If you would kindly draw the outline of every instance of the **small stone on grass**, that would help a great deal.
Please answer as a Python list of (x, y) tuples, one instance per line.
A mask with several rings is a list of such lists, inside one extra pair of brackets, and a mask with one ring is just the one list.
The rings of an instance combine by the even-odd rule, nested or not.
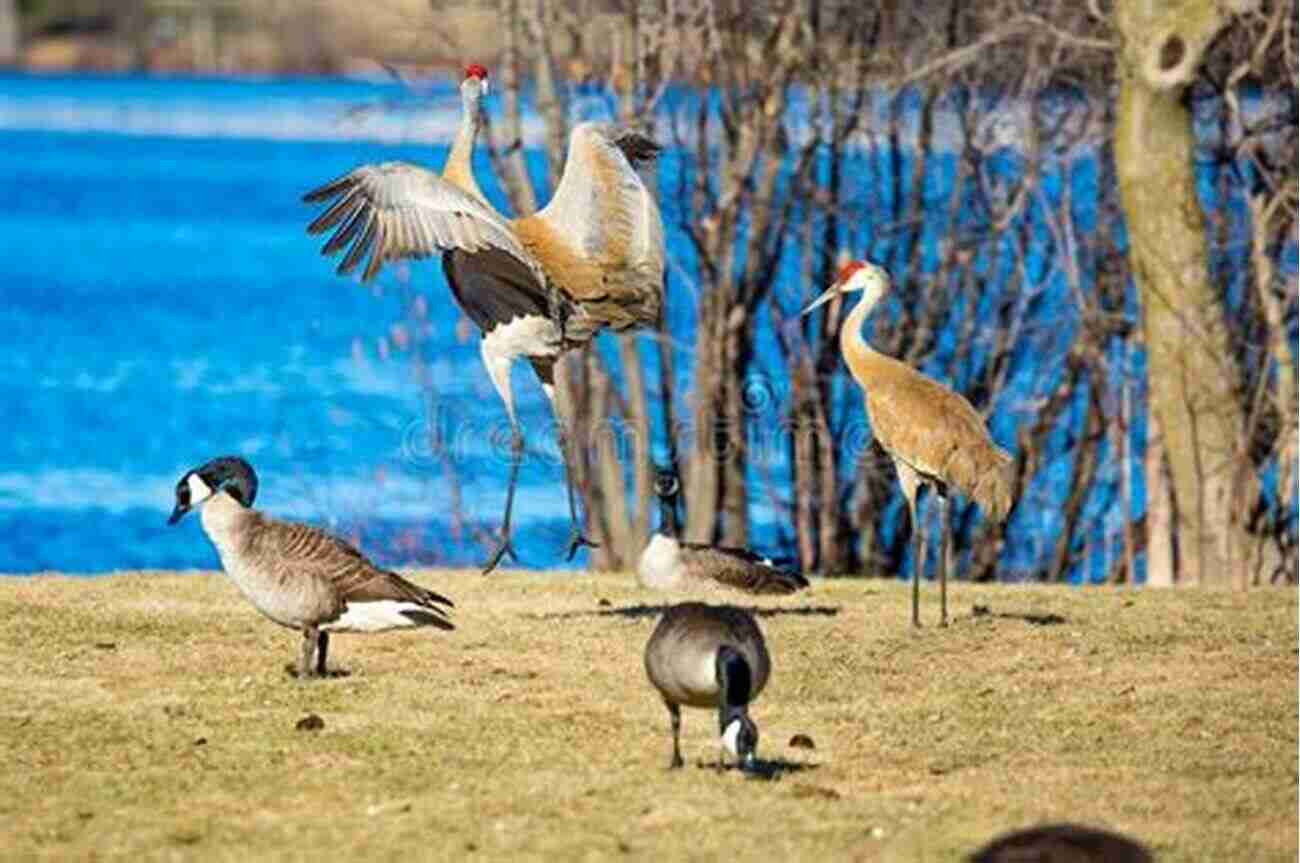
[(295, 726), (296, 730), (301, 731), (319, 731), (325, 727), (324, 720), (317, 714), (311, 713), (299, 720)]

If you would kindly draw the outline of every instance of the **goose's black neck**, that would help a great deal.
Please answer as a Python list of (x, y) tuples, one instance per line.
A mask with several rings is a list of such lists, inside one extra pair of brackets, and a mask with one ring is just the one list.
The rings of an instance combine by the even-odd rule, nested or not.
[(679, 536), (679, 526), (677, 516), (676, 495), (660, 496), (660, 517), (659, 534), (676, 540)]
[(726, 708), (744, 708), (750, 700), (752, 692), (752, 674), (749, 664), (741, 652), (730, 645), (724, 644), (718, 648), (716, 659), (716, 671), (721, 696), (720, 703)]

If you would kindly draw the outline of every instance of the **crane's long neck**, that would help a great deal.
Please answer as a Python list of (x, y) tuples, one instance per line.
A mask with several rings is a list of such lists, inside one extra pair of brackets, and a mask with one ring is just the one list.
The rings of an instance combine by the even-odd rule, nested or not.
[(848, 316), (841, 327), (840, 336), (841, 351), (852, 374), (861, 387), (866, 388), (871, 377), (871, 368), (883, 359), (884, 355), (872, 348), (863, 335), (863, 326), (866, 318), (874, 308), (882, 296), (882, 292), (870, 290), (863, 292), (863, 297)]
[(467, 97), (462, 97), (462, 114), (460, 124), (442, 173), (443, 178), (482, 201), (487, 202), (477, 183), (472, 168), (472, 156), (481, 122), (480, 108), (477, 101)]

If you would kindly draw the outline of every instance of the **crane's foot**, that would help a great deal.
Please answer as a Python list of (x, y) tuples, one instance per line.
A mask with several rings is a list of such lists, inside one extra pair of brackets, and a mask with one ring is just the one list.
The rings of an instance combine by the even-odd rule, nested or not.
[(599, 548), (600, 544), (585, 536), (575, 525), (571, 529), (567, 545), (567, 549), (566, 560), (571, 561), (580, 547), (595, 548)]
[(513, 546), (512, 537), (508, 532), (503, 535), (496, 548), (483, 567), (482, 574), (486, 575), (493, 571), (498, 565), (503, 557), (508, 555), (513, 562), (518, 563), (518, 556)]

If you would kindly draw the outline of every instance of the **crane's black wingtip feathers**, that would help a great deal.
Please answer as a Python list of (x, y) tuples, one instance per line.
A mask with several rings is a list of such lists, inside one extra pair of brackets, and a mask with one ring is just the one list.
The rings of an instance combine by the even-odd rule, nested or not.
[(352, 175), (348, 174), (338, 178), (305, 193), (302, 198), (303, 203), (312, 204), (321, 202), (334, 197), (342, 189), (352, 185), (355, 181)]
[(614, 138), (614, 144), (618, 147), (633, 166), (654, 160), (663, 149), (661, 145), (647, 135), (635, 130), (626, 130)]
[(377, 221), (371, 218), (368, 222), (363, 233), (356, 240), (337, 268), (336, 273), (341, 276), (350, 275), (359, 265), (368, 251), (372, 248), (377, 230)]

